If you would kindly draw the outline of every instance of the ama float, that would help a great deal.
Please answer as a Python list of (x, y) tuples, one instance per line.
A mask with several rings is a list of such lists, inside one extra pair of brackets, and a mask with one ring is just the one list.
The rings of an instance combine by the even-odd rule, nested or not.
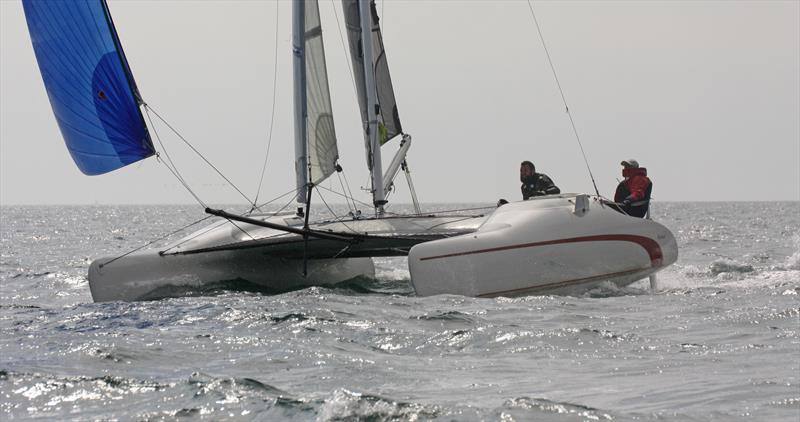
[[(247, 283), (274, 292), (331, 284), (361, 276), (374, 277), (373, 257), (407, 255), (412, 285), (418, 295), (455, 294), (486, 297), (522, 295), (587, 289), (605, 281), (625, 285), (644, 278), (677, 261), (677, 242), (667, 228), (651, 220), (630, 217), (613, 210), (598, 196), (579, 194), (551, 195), (509, 204), (478, 214), (421, 212), (414, 191), (406, 158), (412, 138), (402, 130), (374, 2), (362, 0), (342, 0), (342, 4), (363, 132), (373, 211), (369, 217), (358, 213), (311, 222), (311, 195), (323, 180), (341, 169), (329, 90), (318, 2), (297, 0), (293, 3), (293, 97), (296, 186), (292, 192), (300, 206), (297, 213), (261, 213), (256, 202), (246, 214), (206, 208), (206, 212), (220, 218), (198, 231), (161, 248), (92, 261), (87, 276), (94, 301), (139, 300), (170, 296), (222, 282)], [(54, 2), (22, 0), (30, 35), (49, 100), (68, 150), (79, 169), (87, 175), (100, 175), (158, 154), (144, 118), (151, 111), (139, 92), (105, 0)], [(407, 216), (383, 211), (397, 175), (403, 172), (409, 184), (416, 212)], [(399, 147), (385, 170), (380, 150), (397, 138)], [(175, 167), (169, 168), (180, 179)]]

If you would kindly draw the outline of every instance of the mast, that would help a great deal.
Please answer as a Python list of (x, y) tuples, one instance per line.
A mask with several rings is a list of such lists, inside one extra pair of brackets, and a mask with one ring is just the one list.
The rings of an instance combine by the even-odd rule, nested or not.
[(293, 0), (293, 77), (294, 99), (294, 118), (296, 183), (297, 191), (296, 199), (298, 203), (306, 203), (307, 194), (306, 189), (308, 182), (308, 154), (306, 125), (307, 115), (306, 88), (305, 43), (305, 0)]
[(379, 108), (373, 63), (373, 56), (371, 28), (370, 0), (359, 0), (359, 12), (361, 32), (361, 38), (363, 57), (363, 63), (365, 79), (367, 121), (365, 123), (365, 134), (369, 149), (371, 164), (370, 168), (372, 185), (373, 203), (379, 215), (383, 213), (383, 206), (387, 203), (383, 187), (383, 177), (381, 155), (381, 146), (378, 140), (378, 116)]

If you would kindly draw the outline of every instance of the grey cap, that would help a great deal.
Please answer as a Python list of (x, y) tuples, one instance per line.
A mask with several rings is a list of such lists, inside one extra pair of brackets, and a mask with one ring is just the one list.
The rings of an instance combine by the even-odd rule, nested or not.
[(639, 164), (637, 160), (633, 159), (627, 159), (629, 160), (625, 160), (620, 163), (622, 166), (629, 167), (638, 168), (639, 166)]

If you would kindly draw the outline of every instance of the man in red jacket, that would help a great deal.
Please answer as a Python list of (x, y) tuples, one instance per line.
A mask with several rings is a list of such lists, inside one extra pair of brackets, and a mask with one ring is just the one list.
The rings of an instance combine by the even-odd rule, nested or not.
[(621, 209), (628, 215), (642, 218), (646, 216), (648, 211), (652, 187), (652, 183), (648, 177), (646, 168), (640, 167), (637, 161), (632, 159), (620, 162), (623, 167), (622, 173), (624, 180), (617, 185), (614, 201), (621, 205)]

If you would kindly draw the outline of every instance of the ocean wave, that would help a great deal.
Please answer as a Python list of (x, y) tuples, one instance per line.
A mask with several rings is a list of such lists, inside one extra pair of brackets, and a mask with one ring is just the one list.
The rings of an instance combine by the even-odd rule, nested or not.
[(244, 396), (251, 395), (264, 396), (273, 398), (282, 397), (292, 397), (289, 393), (273, 386), (261, 382), (253, 378), (217, 377), (198, 372), (191, 374), (187, 382), (195, 391), (195, 395), (218, 395), (233, 400), (233, 396), (240, 398)]
[(317, 420), (327, 421), (332, 420), (414, 420), (436, 418), (440, 409), (436, 406), (428, 406), (416, 403), (399, 401), (379, 396), (359, 393), (340, 388), (334, 391), (324, 402), (318, 411)]
[(794, 254), (788, 257), (787, 258), (785, 265), (785, 269), (788, 270), (800, 270), (800, 250), (797, 250)]
[[(21, 372), (0, 370), (0, 391), (4, 390), (5, 395), (2, 410), (10, 419), (25, 418), (59, 419), (53, 415), (61, 414), (64, 408), (72, 409), (72, 417), (83, 419), (95, 419), (100, 415), (108, 415), (116, 411), (116, 407), (109, 407), (111, 403), (118, 402), (124, 397), (130, 398), (134, 396), (153, 397), (175, 385), (146, 380), (141, 380), (112, 375), (96, 376), (63, 376), (52, 374)], [(4, 388), (3, 384), (10, 388)]]
[[(521, 397), (506, 401), (503, 405), (503, 409), (514, 410), (520, 409), (539, 413), (548, 414), (571, 415), (577, 416), (582, 420), (615, 420), (613, 416), (601, 410), (584, 405), (550, 400), (542, 398), (535, 398)], [(525, 419), (533, 415), (519, 415)]]
[(589, 298), (606, 298), (626, 296), (643, 295), (650, 293), (648, 279), (644, 279), (628, 286), (620, 286), (611, 282), (604, 282), (589, 290), (583, 293), (580, 297)]
[(410, 317), (413, 319), (428, 321), (459, 322), (460, 323), (473, 324), (475, 321), (471, 315), (457, 311), (437, 311)]
[[(658, 273), (658, 292), (681, 294), (688, 294), (699, 293), (705, 295), (717, 292), (723, 292), (727, 289), (767, 289), (782, 292), (788, 289), (791, 293), (796, 288), (800, 288), (800, 270), (788, 269), (782, 266), (773, 267), (755, 266), (728, 260), (718, 260), (706, 267), (691, 265), (678, 265)], [(638, 282), (626, 288), (644, 288), (647, 282)]]
[(716, 276), (723, 273), (751, 273), (755, 271), (755, 269), (752, 265), (746, 264), (741, 264), (734, 262), (726, 260), (718, 260), (713, 262), (712, 262), (709, 268), (709, 272), (713, 275)]

